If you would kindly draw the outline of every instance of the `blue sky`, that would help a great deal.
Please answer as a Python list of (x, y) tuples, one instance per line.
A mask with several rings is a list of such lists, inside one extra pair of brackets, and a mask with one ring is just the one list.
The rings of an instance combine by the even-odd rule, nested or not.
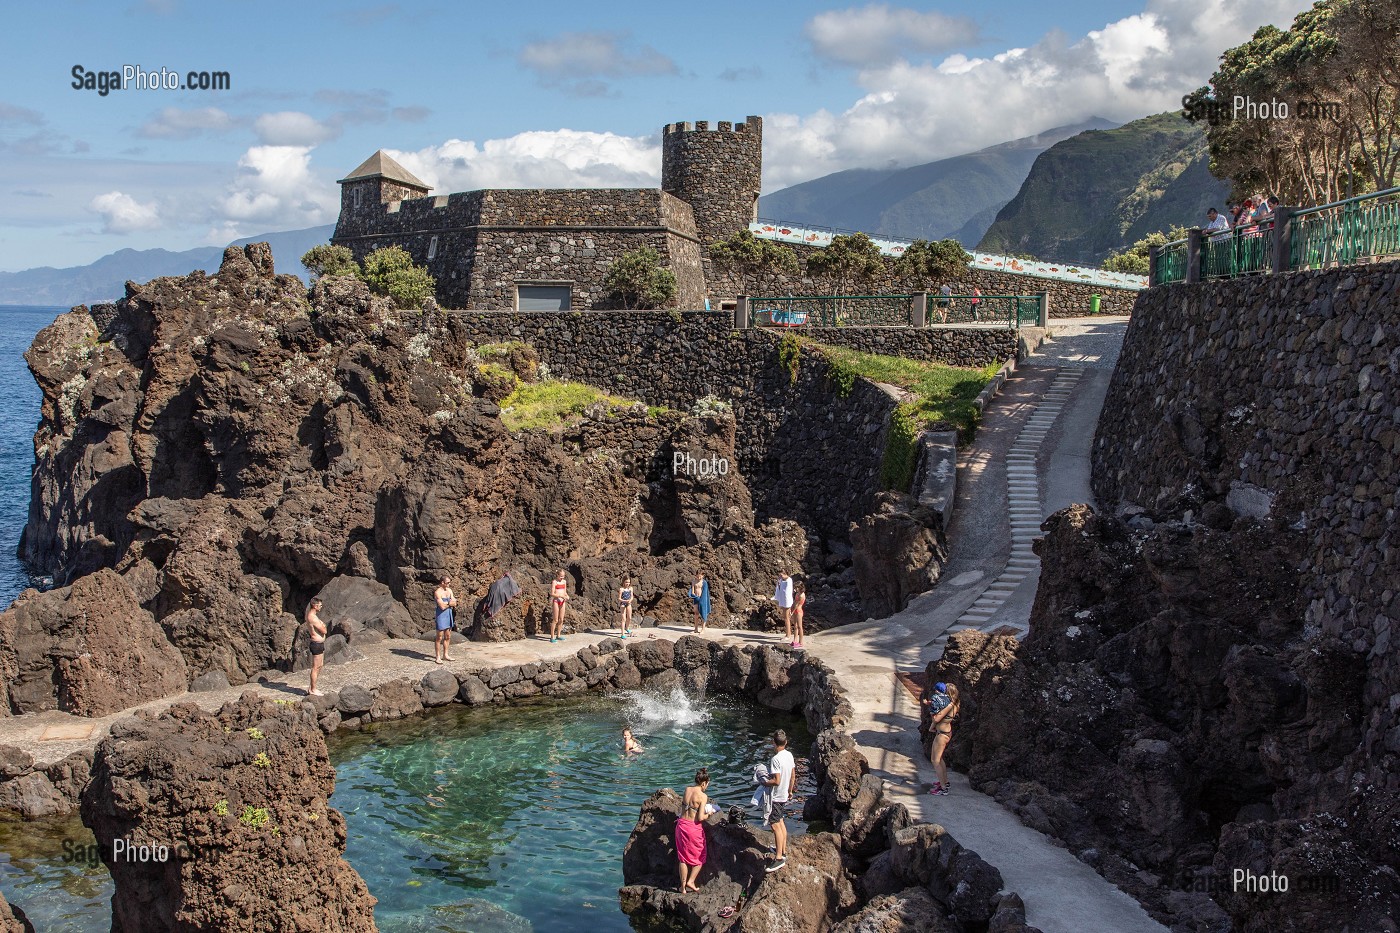
[[(337, 179), (381, 146), (442, 191), (494, 186), (655, 185), (659, 178), (659, 127), (674, 120), (765, 118), (766, 191), (844, 168), (923, 163), (1098, 115), (1122, 121), (1166, 109), (1208, 78), (1218, 54), (1269, 21), (1285, 26), (1305, 0), (986, 0), (980, 3), (711, 2), (703, 5), (666, 3), (283, 3), (197, 4), (171, 0), (26, 4), (7, 12), (8, 39), (0, 65), (0, 269), (82, 264), (121, 247), (185, 249), (269, 231), (334, 222)], [(104, 95), (72, 88), (72, 67), (228, 71), (231, 87), (224, 91), (123, 90)]]

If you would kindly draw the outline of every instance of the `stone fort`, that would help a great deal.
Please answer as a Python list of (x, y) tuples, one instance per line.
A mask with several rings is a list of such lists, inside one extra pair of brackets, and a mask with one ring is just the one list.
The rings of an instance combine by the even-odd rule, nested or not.
[(663, 129), (661, 189), (493, 189), (432, 196), (429, 187), (380, 149), (341, 181), (341, 208), (332, 243), (350, 248), (358, 261), (376, 248), (397, 244), (434, 275), (438, 302), (448, 307), (481, 310), (561, 310), (615, 307), (602, 281), (610, 265), (626, 252), (651, 246), (676, 276), (678, 307), (702, 309), (708, 300), (734, 297), (724, 281), (708, 274), (708, 246), (756, 220), (762, 168), (762, 119), (751, 115), (742, 123), (719, 121), (713, 130), (707, 121), (668, 124)]

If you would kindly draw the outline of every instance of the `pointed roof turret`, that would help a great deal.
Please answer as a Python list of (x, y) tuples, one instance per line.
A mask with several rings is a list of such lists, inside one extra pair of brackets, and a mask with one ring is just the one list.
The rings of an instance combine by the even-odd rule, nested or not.
[(383, 149), (378, 150), (338, 183), (343, 184), (350, 181), (381, 177), (399, 184), (420, 190), (426, 194), (431, 187), (419, 179), (386, 153)]

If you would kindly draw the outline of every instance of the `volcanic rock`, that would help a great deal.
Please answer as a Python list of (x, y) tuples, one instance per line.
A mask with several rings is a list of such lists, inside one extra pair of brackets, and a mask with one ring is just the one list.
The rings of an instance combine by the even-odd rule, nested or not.
[(17, 907), (8, 904), (3, 895), (0, 893), (0, 933), (34, 933), (34, 928), (23, 912)]
[(23, 713), (56, 708), (82, 716), (102, 716), (153, 699), (183, 691), (186, 686), (186, 663), (149, 612), (142, 608), (123, 579), (108, 569), (80, 578), (70, 586), (22, 598), (0, 615), (0, 664), (14, 672), (0, 688), (6, 712)]
[[(153, 720), (124, 719), (98, 747), (91, 783), (82, 795), (82, 819), (93, 831), (114, 883), (113, 929), (275, 929), (287, 931), (374, 931), (374, 897), (343, 857), (346, 834), (343, 816), (327, 803), (335, 778), (320, 731), (311, 715), (246, 696), (212, 715), (191, 704), (179, 704)], [(143, 861), (111, 857), (116, 839), (164, 847), (164, 857)]]
[(939, 515), (919, 505), (913, 497), (905, 493), (883, 492), (877, 496), (875, 511), (851, 525), (850, 533), (856, 582), (866, 615), (877, 618), (886, 617), (905, 608), (911, 597), (932, 588), (937, 582), (948, 556)]

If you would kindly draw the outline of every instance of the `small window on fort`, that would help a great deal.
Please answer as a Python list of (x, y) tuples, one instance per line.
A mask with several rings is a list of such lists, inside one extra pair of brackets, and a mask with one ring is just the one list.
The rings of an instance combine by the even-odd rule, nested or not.
[(517, 285), (517, 311), (570, 311), (571, 286), (563, 283), (558, 285)]
[(353, 192), (353, 206), (358, 209), (361, 205), (361, 199), (362, 191), (357, 188)]
[(438, 245), (438, 236), (432, 236), (429, 242), (427, 254), (427, 259), (431, 260), (435, 259)]

